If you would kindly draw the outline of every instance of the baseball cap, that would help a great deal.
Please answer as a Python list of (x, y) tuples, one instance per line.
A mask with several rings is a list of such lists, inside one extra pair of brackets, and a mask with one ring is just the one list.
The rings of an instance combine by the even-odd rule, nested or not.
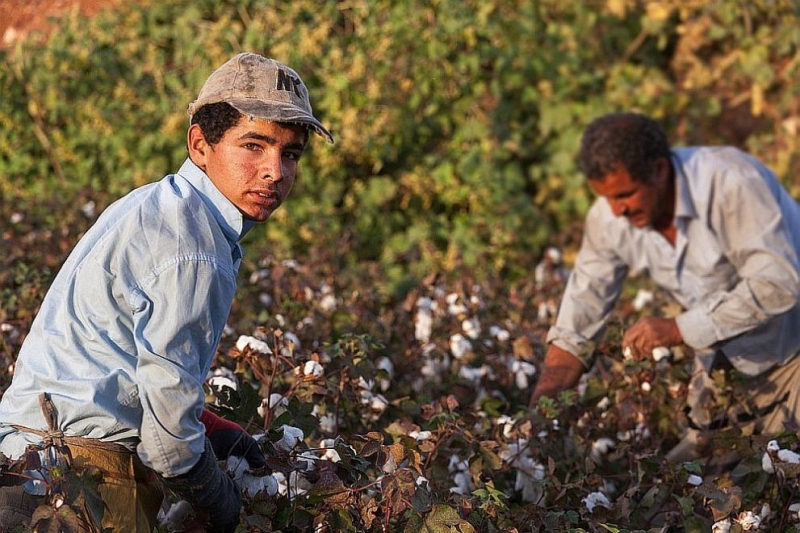
[(329, 142), (334, 142), (331, 134), (313, 115), (306, 86), (298, 74), (291, 68), (275, 60), (253, 53), (244, 52), (234, 56), (214, 71), (208, 78), (201, 89), (196, 100), (189, 105), (188, 112), (190, 117), (204, 105), (222, 102), (227, 103), (243, 114), (254, 117), (277, 122), (298, 123), (306, 125)]

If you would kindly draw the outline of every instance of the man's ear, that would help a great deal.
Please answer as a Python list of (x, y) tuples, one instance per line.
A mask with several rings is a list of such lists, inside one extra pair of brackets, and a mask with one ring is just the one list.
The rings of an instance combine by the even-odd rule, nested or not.
[(655, 162), (657, 175), (660, 182), (668, 182), (671, 177), (672, 171), (671, 162), (668, 158), (664, 157), (659, 157)]
[(198, 124), (192, 124), (189, 128), (187, 134), (187, 145), (190, 158), (195, 165), (204, 170), (206, 170), (206, 162), (211, 146), (207, 141), (201, 128)]

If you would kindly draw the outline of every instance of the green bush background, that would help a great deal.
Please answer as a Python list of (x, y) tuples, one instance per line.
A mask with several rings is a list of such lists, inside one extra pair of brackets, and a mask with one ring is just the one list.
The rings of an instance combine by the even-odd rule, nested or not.
[(29, 39), (0, 55), (0, 202), (49, 206), (43, 218), (57, 224), (60, 210), (90, 196), (103, 206), (133, 188), (176, 171), (185, 156), (186, 108), (210, 71), (234, 53), (247, 49), (274, 57), (298, 69), (310, 89), (315, 112), (338, 139), (333, 147), (315, 138), (290, 202), (270, 222), (248, 236), (248, 247), (282, 256), (323, 258), (338, 268), (377, 273), (387, 280), (386, 290), (396, 292), (431, 272), (457, 272), (462, 268), (514, 278), (527, 274), (547, 244), (576, 242), (576, 226), (592, 199), (574, 163), (582, 128), (593, 118), (614, 110), (638, 110), (662, 120), (675, 144), (733, 144), (751, 151), (771, 166), (796, 196), (800, 193), (800, 5), (794, 0), (597, 1), (529, 0), (437, 0), (424, 2), (400, 0), (195, 1), (142, 0), (86, 20), (75, 12), (45, 39)]

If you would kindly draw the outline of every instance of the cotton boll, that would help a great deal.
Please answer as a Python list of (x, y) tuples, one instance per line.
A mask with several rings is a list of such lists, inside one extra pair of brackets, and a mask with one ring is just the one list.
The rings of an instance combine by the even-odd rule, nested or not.
[(641, 311), (645, 307), (651, 304), (654, 300), (654, 295), (652, 291), (640, 289), (637, 293), (632, 303), (633, 306), (636, 311)]
[(712, 527), (712, 533), (729, 533), (731, 528), (731, 521), (727, 518), (714, 523)]
[(282, 345), (280, 350), (280, 354), (287, 358), (292, 359), (294, 355), (301, 347), (301, 343), (299, 337), (295, 333), (291, 332), (284, 332), (282, 340), (283, 340)]
[(429, 342), (431, 336), (433, 323), (432, 300), (426, 297), (421, 297), (416, 301), (417, 309), (414, 321), (415, 327), (415, 337), (419, 342), (424, 343)]
[(275, 496), (279, 491), (279, 480), (276, 476), (277, 473), (263, 477), (263, 481), (264, 491), (267, 495), (271, 496)]
[(456, 316), (463, 315), (467, 314), (468, 310), (466, 306), (459, 302), (459, 295), (456, 293), (452, 293), (447, 295), (446, 300), (448, 307), (448, 313), (452, 316)]
[(246, 458), (237, 456), (229, 456), (226, 461), (226, 471), (231, 474), (234, 480), (238, 482), (242, 480), (245, 474), (249, 469), (249, 464)]
[(490, 327), (490, 335), (496, 339), (501, 342), (507, 342), (510, 338), (510, 333), (505, 329), (494, 325)]
[(325, 294), (320, 298), (319, 302), (320, 308), (327, 312), (333, 312), (337, 308), (338, 304), (336, 298), (333, 294)]
[(394, 376), (394, 366), (391, 360), (387, 356), (383, 356), (378, 359), (376, 364), (376, 368), (385, 372), (388, 377), (379, 379), (379, 386), (381, 390), (385, 392), (389, 389), (391, 385), (391, 381)]
[(305, 438), (302, 430), (298, 428), (286, 425), (282, 425), (283, 435), (280, 440), (275, 443), (275, 447), (285, 452), (289, 452), (293, 449)]
[(321, 377), (324, 373), (324, 369), (318, 362), (313, 360), (309, 360), (302, 365), (295, 368), (295, 372), (299, 375), (313, 379)]
[(763, 471), (769, 474), (775, 474), (775, 466), (772, 458), (768, 452), (764, 452), (762, 456), (762, 463), (761, 461)]
[(450, 488), (450, 492), (452, 493), (466, 496), (471, 494), (474, 489), (471, 475), (467, 472), (457, 472), (453, 477), (453, 481), (455, 486)]
[(185, 500), (180, 500), (170, 505), (169, 509), (159, 521), (161, 525), (165, 527), (169, 531), (181, 531), (183, 528), (183, 524), (194, 514), (194, 510), (189, 502)]
[(251, 336), (243, 335), (237, 340), (236, 347), (240, 352), (244, 352), (246, 349), (250, 349), (251, 351), (267, 355), (271, 355), (273, 353), (268, 344), (266, 342)]
[(530, 382), (529, 378), (535, 375), (536, 371), (536, 367), (532, 364), (526, 361), (515, 360), (512, 364), (512, 368), (511, 369), (515, 377), (515, 383), (518, 389), (522, 390), (526, 390), (530, 387)]
[(616, 444), (614, 440), (606, 437), (602, 437), (593, 443), (590, 454), (592, 458), (595, 463), (599, 463), (603, 458), (606, 455), (614, 448)]
[(481, 328), (479, 320), (475, 317), (463, 320), (461, 326), (462, 326), (462, 330), (468, 338), (475, 340), (479, 337), (481, 332)]
[(601, 492), (592, 492), (582, 499), (582, 501), (585, 505), (588, 511), (592, 513), (595, 507), (600, 506), (609, 509), (611, 508), (611, 504), (605, 494)]
[(472, 351), (473, 347), (471, 342), (461, 334), (455, 334), (450, 338), (449, 345), (451, 352), (456, 359), (461, 359), (468, 353)]
[(795, 464), (800, 464), (800, 455), (790, 450), (786, 449), (780, 449), (777, 453), (778, 459), (784, 463)]
[(653, 349), (652, 352), (652, 356), (655, 362), (659, 362), (663, 359), (670, 357), (672, 354), (670, 349), (666, 347), (661, 346)]
[[(217, 394), (226, 394), (223, 392), (226, 387), (234, 390), (238, 390), (238, 383), (235, 376), (231, 377), (224, 375), (214, 375), (207, 379), (207, 383), (212, 390)], [(220, 403), (219, 399), (215, 397), (214, 404), (219, 405)]]
[(284, 413), (289, 404), (289, 399), (278, 393), (271, 393), (269, 399), (263, 399), (260, 405), (257, 409), (258, 414), (263, 418), (266, 418), (266, 414), (270, 409), (273, 413), (273, 417), (277, 417)]
[(473, 367), (465, 366), (460, 367), (458, 373), (459, 377), (474, 384), (478, 384), (487, 374), (489, 368), (484, 365), (477, 368)]
[(271, 476), (275, 481), (276, 488), (275, 493), (269, 493), (269, 486), (268, 489), (268, 494), (272, 495), (279, 494), (283, 496), (288, 495), (288, 485), (287, 480), (285, 476), (282, 472), (274, 472)]
[(91, 200), (84, 204), (81, 208), (82, 213), (85, 217), (90, 219), (94, 217), (96, 213), (95, 209), (97, 204)]
[(765, 502), (762, 507), (758, 515), (762, 523), (772, 516), (772, 512), (770, 504)]
[(337, 425), (336, 416), (329, 414), (324, 414), (319, 418), (319, 422), (320, 430), (325, 433), (332, 434), (336, 429)]
[(432, 435), (431, 431), (424, 430), (422, 431), (414, 430), (409, 433), (409, 436), (417, 441), (423, 441), (429, 439)]
[(742, 530), (745, 531), (758, 530), (760, 526), (761, 522), (761, 518), (750, 511), (747, 511), (740, 513), (738, 517), (733, 521), (740, 525)]

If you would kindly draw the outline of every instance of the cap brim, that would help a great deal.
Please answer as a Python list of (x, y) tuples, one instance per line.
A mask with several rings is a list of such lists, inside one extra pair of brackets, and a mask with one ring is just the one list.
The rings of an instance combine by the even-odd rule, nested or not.
[(294, 105), (286, 103), (274, 102), (267, 103), (259, 100), (227, 100), (226, 102), (240, 112), (246, 115), (276, 122), (295, 123), (303, 124), (308, 126), (316, 133), (332, 144), (334, 140), (331, 133), (315, 118), (304, 110)]

